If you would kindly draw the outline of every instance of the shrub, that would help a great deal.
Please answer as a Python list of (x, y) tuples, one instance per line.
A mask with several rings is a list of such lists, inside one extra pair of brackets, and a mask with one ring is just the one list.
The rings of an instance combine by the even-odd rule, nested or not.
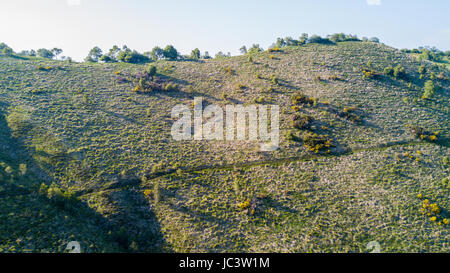
[(269, 53), (276, 52), (281, 52), (281, 50), (277, 45), (276, 47), (270, 48), (267, 50)]
[(367, 69), (363, 69), (362, 74), (363, 72), (363, 79), (369, 78), (370, 79), (375, 78), (377, 75), (377, 73), (371, 70)]
[(398, 65), (394, 68), (393, 75), (396, 78), (404, 78), (406, 77), (405, 68), (400, 65)]
[(250, 206), (251, 201), (252, 200), (248, 199), (247, 200), (238, 204), (238, 206), (241, 210), (245, 210), (249, 208)]
[(425, 66), (423, 65), (418, 68), (418, 73), (422, 75), (424, 75), (427, 71)]
[(309, 151), (317, 153), (322, 150), (327, 149), (327, 150), (331, 147), (332, 143), (332, 142), (328, 135), (319, 135), (311, 132), (307, 132), (303, 137), (303, 143), (305, 146)]
[(46, 184), (42, 183), (40, 186), (38, 193), (41, 197), (42, 196), (46, 197), (47, 195), (48, 190), (48, 186)]
[(53, 69), (51, 66), (46, 66), (38, 65), (37, 69), (41, 71), (49, 71)]
[(438, 140), (438, 132), (432, 132), (428, 131), (421, 127), (415, 126), (411, 127), (410, 126), (411, 133), (413, 137), (419, 139), (427, 141), (434, 142)]
[(244, 90), (245, 88), (246, 90), (246, 86), (240, 83), (237, 83), (236, 85), (236, 89), (240, 91)]
[(224, 71), (227, 75), (231, 75), (229, 76), (233, 75), (234, 72), (233, 71), (231, 68), (232, 67), (226, 67), (225, 69), (224, 67)]
[(33, 125), (31, 121), (30, 116), (26, 111), (21, 109), (16, 109), (18, 110), (14, 111), (7, 116), (6, 119), (8, 126), (13, 131), (13, 135), (16, 137), (20, 137), (26, 135), (33, 127)]
[(385, 68), (384, 69), (383, 73), (388, 76), (393, 76), (394, 74), (394, 68), (391, 66), (389, 66)]
[(117, 60), (127, 63), (131, 63), (136, 64), (149, 62), (150, 60), (148, 57), (141, 54), (134, 50), (132, 52), (130, 49), (126, 48), (126, 49), (120, 52), (117, 57)]
[(349, 35), (347, 35), (343, 33), (337, 33), (330, 36), (329, 35), (329, 39), (333, 42), (338, 43), (336, 42), (353, 41), (362, 41), (358, 39), (356, 35), (347, 34)]
[(178, 91), (178, 85), (174, 83), (168, 83), (164, 88), (165, 91)]
[(298, 138), (292, 130), (290, 131), (288, 131), (286, 135), (286, 139), (290, 141), (298, 141)]
[(422, 97), (422, 99), (430, 99), (434, 96), (436, 89), (436, 87), (433, 81), (429, 80), (430, 81), (425, 82), (424, 89), (424, 93)]
[(256, 98), (253, 100), (253, 103), (257, 104), (261, 104), (265, 102), (266, 100), (267, 99), (263, 96)]
[(342, 80), (339, 76), (335, 75), (333, 75), (329, 77), (329, 79), (334, 81), (338, 81)]
[(327, 44), (333, 44), (333, 42), (327, 38), (323, 38), (317, 35), (313, 35), (309, 38), (308, 42), (310, 43)]
[[(76, 197), (73, 193), (69, 191), (65, 191), (58, 186), (57, 184), (53, 183), (48, 188), (43, 183), (41, 186), (39, 190), (39, 192), (45, 196), (52, 202), (59, 207), (67, 209), (72, 207), (78, 201)], [(45, 190), (47, 190), (46, 196), (45, 194)]]
[(117, 83), (126, 83), (130, 81), (126, 78), (118, 75), (117, 77), (116, 75), (116, 79)]
[(146, 71), (148, 76), (152, 78), (156, 75), (157, 71), (157, 70), (156, 66), (152, 65), (148, 65), (150, 66), (146, 69), (148, 70)]
[(271, 83), (274, 85), (278, 85), (279, 83), (279, 81), (277, 77), (276, 76), (272, 76), (271, 79)]
[(344, 118), (352, 122), (359, 124), (363, 123), (362, 122), (361, 118), (356, 114), (355, 115), (355, 111), (358, 109), (355, 107), (347, 107), (343, 109), (343, 111), (338, 113), (338, 116), (342, 118)]
[(294, 115), (292, 118), (292, 124), (295, 129), (304, 130), (304, 129), (308, 129), (310, 128), (310, 124), (312, 120), (313, 119), (309, 116), (305, 115)]
[(292, 103), (295, 105), (304, 104), (310, 104), (310, 105), (314, 103), (314, 98), (311, 98), (306, 96), (301, 93), (297, 93), (299, 94), (294, 95), (292, 99)]
[(448, 79), (445, 75), (444, 72), (440, 72), (436, 77), (438, 80), (443, 81), (448, 81)]
[(108, 55), (102, 55), (99, 60), (99, 61), (107, 63), (112, 63), (117, 61), (118, 60), (114, 59)]

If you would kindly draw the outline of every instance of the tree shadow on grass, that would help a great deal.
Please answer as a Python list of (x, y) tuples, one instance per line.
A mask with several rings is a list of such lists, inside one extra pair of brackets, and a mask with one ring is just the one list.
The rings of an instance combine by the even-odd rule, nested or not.
[[(77, 198), (70, 192), (57, 185), (59, 181), (53, 180), (34, 158), (34, 152), (25, 146), (20, 139), (13, 137), (12, 132), (8, 126), (4, 113), (0, 110), (0, 181), (0, 221), (2, 225), (0, 232), (0, 252), (66, 252), (66, 246), (71, 240), (80, 242), (82, 252), (159, 252), (170, 251), (170, 247), (165, 243), (158, 221), (153, 213), (149, 208), (142, 214), (139, 195), (133, 195), (133, 199), (128, 195), (119, 200), (122, 206), (118, 207), (118, 214), (127, 216), (122, 218), (106, 217), (90, 207), (84, 198)], [(134, 220), (139, 220), (141, 216), (145, 219), (144, 225), (136, 225)], [(40, 186), (47, 185), (54, 184), (51, 191)]]

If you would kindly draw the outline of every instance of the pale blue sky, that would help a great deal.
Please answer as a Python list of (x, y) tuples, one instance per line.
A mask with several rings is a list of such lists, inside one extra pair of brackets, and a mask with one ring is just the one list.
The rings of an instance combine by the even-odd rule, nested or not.
[(412, 48), (425, 45), (435, 46), (442, 50), (450, 50), (450, 0), (314, 0), (308, 1), (292, 0), (146, 0), (0, 0), (0, 42), (5, 42), (15, 50), (59, 47), (65, 50), (63, 54), (82, 61), (91, 47), (98, 46), (105, 50), (116, 44), (120, 46), (124, 45), (142, 52), (150, 50), (157, 45), (172, 44), (185, 55), (198, 46), (202, 52), (209, 51), (212, 56), (219, 51), (237, 54), (240, 46), (258, 43), (266, 49), (279, 37), (291, 36), (297, 38), (303, 33), (324, 35), (339, 32), (355, 34), (359, 36), (378, 37), (386, 44), (399, 48)]

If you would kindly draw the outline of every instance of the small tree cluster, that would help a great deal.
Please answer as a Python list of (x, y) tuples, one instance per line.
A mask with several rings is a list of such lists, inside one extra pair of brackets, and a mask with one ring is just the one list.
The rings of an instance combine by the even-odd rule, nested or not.
[(11, 47), (10, 47), (4, 43), (0, 43), (0, 54), (2, 55), (9, 56), (13, 54), (14, 52)]
[(157, 46), (153, 48), (151, 52), (143, 53), (148, 56), (154, 61), (165, 59), (170, 60), (177, 60), (180, 56), (180, 55), (176, 49), (171, 45), (168, 45), (163, 49)]

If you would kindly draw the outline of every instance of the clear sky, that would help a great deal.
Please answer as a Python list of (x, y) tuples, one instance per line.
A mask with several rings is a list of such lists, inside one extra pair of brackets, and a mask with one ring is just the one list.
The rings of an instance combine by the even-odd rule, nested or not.
[(76, 60), (83, 60), (91, 47), (100, 46), (104, 51), (116, 44), (120, 46), (124, 45), (142, 52), (151, 50), (155, 45), (164, 46), (172, 43), (181, 53), (187, 54), (197, 46), (203, 52), (208, 50), (211, 56), (220, 51), (236, 54), (241, 46), (257, 43), (266, 48), (279, 37), (291, 36), (296, 39), (303, 33), (324, 35), (339, 32), (369, 37), (375, 36), (380, 38), (383, 43), (398, 48), (413, 48), (426, 45), (435, 46), (442, 50), (450, 50), (450, 0), (270, 0), (96, 0), (0, 0), (0, 42), (5, 42), (16, 51), (27, 49), (49, 48), (58, 47), (64, 50), (63, 55), (70, 56)]

